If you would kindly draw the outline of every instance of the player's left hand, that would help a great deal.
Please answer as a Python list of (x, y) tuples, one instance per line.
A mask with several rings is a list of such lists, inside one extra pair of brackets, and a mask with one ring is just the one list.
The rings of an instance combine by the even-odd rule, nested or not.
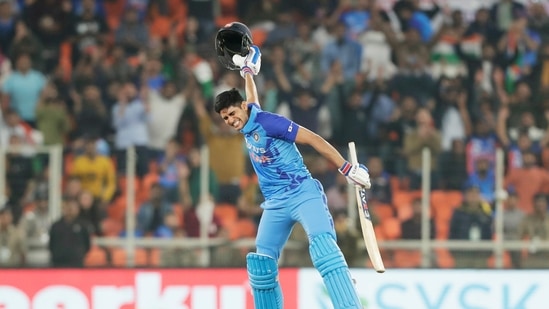
[(258, 46), (252, 45), (250, 48), (249, 53), (244, 57), (237, 54), (233, 55), (233, 62), (241, 68), (240, 73), (243, 78), (248, 73), (255, 75), (259, 73), (261, 66), (261, 52)]
[(371, 183), (369, 174), (367, 169), (365, 165), (361, 164), (352, 164), (346, 161), (339, 169), (339, 172), (345, 176), (346, 176), (348, 183), (356, 185), (368, 189), (371, 187)]

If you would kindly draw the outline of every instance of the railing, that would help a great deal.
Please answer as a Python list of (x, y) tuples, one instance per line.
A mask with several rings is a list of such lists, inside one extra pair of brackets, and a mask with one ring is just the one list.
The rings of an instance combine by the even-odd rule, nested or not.
[[(437, 267), (432, 262), (435, 249), (461, 250), (475, 252), (480, 251), (493, 253), (495, 268), (504, 268), (504, 251), (549, 251), (549, 241), (532, 240), (528, 241), (517, 240), (509, 241), (503, 239), (503, 203), (505, 196), (503, 185), (504, 156), (502, 149), (496, 152), (496, 198), (494, 228), (494, 239), (478, 241), (436, 240), (430, 239), (430, 175), (429, 170), (431, 154), (426, 148), (422, 155), (423, 172), (422, 183), (422, 227), (420, 240), (393, 240), (379, 241), (379, 245), (382, 250), (395, 250), (404, 249), (421, 251), (421, 268)], [(135, 177), (135, 152), (131, 149), (127, 153), (127, 184), (126, 237), (122, 238), (94, 238), (94, 244), (101, 247), (124, 247), (127, 255), (127, 267), (135, 267), (135, 258), (134, 253), (137, 248), (157, 248), (161, 249), (178, 248), (200, 251), (199, 258), (199, 266), (204, 267), (211, 265), (211, 249), (223, 246), (229, 246), (235, 248), (254, 250), (254, 239), (242, 239), (233, 241), (223, 238), (209, 238), (206, 229), (201, 229), (201, 237), (191, 238), (160, 239), (156, 238), (136, 238), (133, 232), (135, 228), (135, 201), (132, 197), (135, 192), (134, 181), (129, 181)], [(40, 147), (35, 149), (36, 153), (48, 154), (50, 162), (49, 213), (52, 219), (57, 219), (60, 215), (61, 195), (62, 149), (59, 145), (52, 147)], [(207, 199), (207, 191), (202, 191), (199, 209), (201, 222), (211, 222), (212, 211), (211, 206)], [(354, 193), (350, 187), (348, 208), (351, 223), (355, 221), (357, 214)], [(301, 242), (289, 240), (286, 250), (306, 249), (306, 245)], [(5, 181), (5, 161), (0, 159), (0, 188), (4, 187)], [(207, 188), (208, 165), (204, 165), (201, 171), (202, 188)], [(202, 162), (208, 162), (208, 149), (204, 146), (201, 150)], [(0, 158), (5, 157), (6, 153), (18, 152), (18, 149), (0, 150)], [(361, 253), (365, 252), (363, 241), (359, 240), (357, 245), (361, 249)], [(4, 197), (0, 190), (0, 198)], [(284, 259), (280, 264), (284, 265)], [(33, 240), (28, 241), (32, 244)]]

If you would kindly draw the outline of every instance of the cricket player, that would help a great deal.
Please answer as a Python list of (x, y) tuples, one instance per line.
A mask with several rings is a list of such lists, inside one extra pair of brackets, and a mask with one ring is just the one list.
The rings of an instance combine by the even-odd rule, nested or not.
[[(308, 235), (311, 260), (323, 279), (335, 309), (351, 308), (361, 309), (362, 307), (347, 264), (337, 244), (333, 221), (328, 209), (326, 197), (320, 182), (312, 177), (295, 143), (309, 145), (339, 167), (339, 172), (346, 176), (349, 182), (367, 188), (371, 186), (367, 168), (360, 164), (352, 165), (331, 145), (320, 136), (282, 116), (261, 110), (256, 87), (253, 76), (259, 74), (261, 63), (261, 54), (259, 48), (251, 44), (251, 35), (245, 24), (233, 23), (220, 30), (228, 32), (226, 36), (217, 34), (216, 46), (220, 60), (229, 69), (238, 68), (245, 81), (246, 100), (236, 89), (226, 91), (218, 95), (215, 100), (214, 109), (221, 116), (225, 123), (243, 134), (252, 164), (258, 177), (259, 185), (265, 199), (261, 206), (264, 210), (259, 224), (256, 242), (256, 252), (249, 253), (246, 258), (248, 275), (254, 299), (255, 309), (274, 309), (283, 308), (283, 297), (278, 279), (278, 259), (295, 223), (299, 221)], [(242, 57), (238, 51), (229, 58), (225, 57), (223, 47), (232, 43), (233, 51), (242, 47), (246, 55)], [(228, 42), (237, 38), (238, 42)]]

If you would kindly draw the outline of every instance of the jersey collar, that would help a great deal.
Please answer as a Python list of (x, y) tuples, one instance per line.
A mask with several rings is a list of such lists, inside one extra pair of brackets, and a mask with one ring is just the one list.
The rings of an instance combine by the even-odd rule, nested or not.
[(253, 130), (255, 126), (254, 125), (257, 115), (259, 108), (256, 103), (250, 103), (247, 105), (250, 112), (250, 114), (248, 120), (244, 126), (240, 131), (240, 132), (244, 134), (249, 133)]

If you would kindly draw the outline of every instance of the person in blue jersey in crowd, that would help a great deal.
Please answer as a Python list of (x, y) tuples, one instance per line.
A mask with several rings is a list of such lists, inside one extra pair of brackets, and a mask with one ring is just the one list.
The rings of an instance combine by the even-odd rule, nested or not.
[[(361, 164), (352, 165), (330, 144), (320, 136), (282, 116), (262, 110), (259, 103), (257, 91), (253, 76), (259, 74), (261, 63), (261, 54), (259, 48), (251, 43), (251, 34), (245, 25), (238, 23), (232, 23), (221, 29), (216, 38), (216, 42), (219, 59), (228, 69), (239, 69), (241, 75), (245, 80), (246, 100), (235, 88), (221, 93), (215, 99), (214, 108), (226, 124), (243, 133), (252, 164), (258, 177), (259, 185), (265, 199), (261, 205), (263, 212), (259, 225), (256, 240), (256, 252), (248, 253), (246, 258), (248, 274), (256, 308), (261, 309), (283, 308), (283, 298), (278, 278), (278, 259), (295, 223), (299, 221), (308, 235), (311, 260), (323, 279), (335, 309), (352, 308), (363, 309), (344, 257), (336, 242), (334, 223), (328, 209), (326, 197), (320, 182), (312, 177), (304, 163), (296, 144), (309, 145), (334, 164), (340, 166), (339, 171), (347, 177), (348, 182), (369, 189), (371, 185), (367, 168)], [(244, 37), (243, 42), (238, 42), (232, 50), (243, 48), (245, 56), (234, 54), (228, 59), (223, 44), (229, 44), (236, 38)]]

